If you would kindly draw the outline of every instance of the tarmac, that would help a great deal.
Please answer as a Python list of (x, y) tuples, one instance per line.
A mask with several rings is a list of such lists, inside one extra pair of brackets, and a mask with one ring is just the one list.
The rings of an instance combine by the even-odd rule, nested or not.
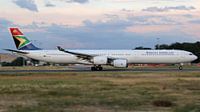
[(200, 72), (200, 68), (186, 68), (182, 70), (180, 70), (177, 68), (136, 68), (120, 69), (110, 68), (106, 68), (102, 71), (91, 71), (89, 67), (84, 67), (86, 68), (78, 68), (72, 69), (66, 68), (66, 70), (0, 70), (0, 74), (7, 74), (24, 73), (53, 73), (70, 72)]

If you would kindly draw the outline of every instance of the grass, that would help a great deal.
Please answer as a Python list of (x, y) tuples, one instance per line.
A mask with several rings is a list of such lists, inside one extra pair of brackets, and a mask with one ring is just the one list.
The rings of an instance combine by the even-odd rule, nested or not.
[(120, 112), (141, 111), (164, 112), (200, 112), (200, 72), (179, 72), (159, 73), (147, 72), (149, 73), (135, 72), (134, 73), (128, 72), (85, 72), (81, 73), (75, 72), (69, 73), (40, 73), (42, 74), (34, 73), (27, 73), (8, 75), (0, 74), (0, 111), (11, 112), (83, 112)]

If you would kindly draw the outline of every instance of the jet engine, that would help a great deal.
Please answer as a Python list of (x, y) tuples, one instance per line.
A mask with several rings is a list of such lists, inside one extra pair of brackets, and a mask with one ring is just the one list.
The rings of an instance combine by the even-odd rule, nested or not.
[(105, 56), (97, 56), (93, 58), (93, 63), (96, 65), (106, 65), (108, 62), (108, 58)]
[(116, 67), (123, 68), (127, 68), (128, 66), (127, 60), (125, 59), (117, 59), (113, 61), (113, 66)]

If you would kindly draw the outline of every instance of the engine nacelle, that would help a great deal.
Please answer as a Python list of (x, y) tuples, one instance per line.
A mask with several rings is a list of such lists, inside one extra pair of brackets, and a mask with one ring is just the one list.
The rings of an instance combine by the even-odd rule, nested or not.
[(108, 58), (104, 56), (97, 56), (93, 58), (93, 63), (96, 65), (104, 65), (108, 63)]
[(113, 66), (116, 67), (123, 68), (127, 68), (128, 66), (127, 60), (125, 59), (117, 59), (113, 61)]

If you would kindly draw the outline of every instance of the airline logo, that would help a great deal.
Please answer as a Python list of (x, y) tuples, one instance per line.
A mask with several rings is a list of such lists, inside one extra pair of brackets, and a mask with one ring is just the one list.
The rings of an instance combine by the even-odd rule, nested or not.
[(10, 28), (11, 33), (13, 37), (17, 48), (19, 49), (29, 44), (31, 42), (22, 34), (24, 33), (20, 32), (21, 31), (17, 28)]

